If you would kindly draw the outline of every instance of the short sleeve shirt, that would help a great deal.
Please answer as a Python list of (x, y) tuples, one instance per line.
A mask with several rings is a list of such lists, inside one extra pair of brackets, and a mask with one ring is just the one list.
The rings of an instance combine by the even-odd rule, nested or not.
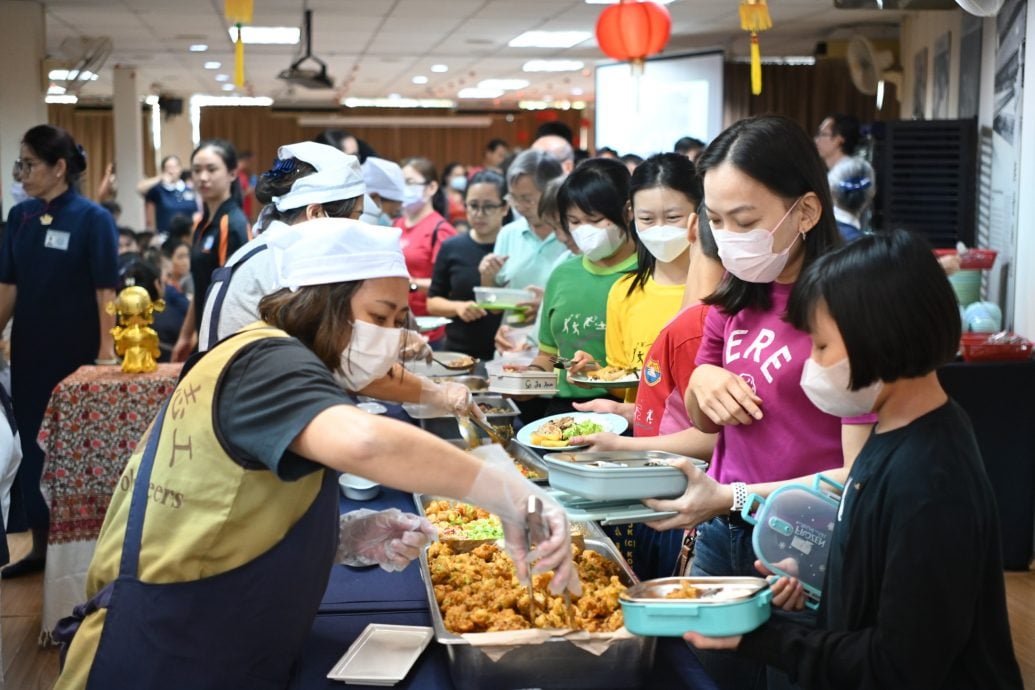
[(502, 228), (497, 238), (494, 250), (495, 254), (508, 257), (496, 277), (497, 285), (521, 289), (533, 286), (545, 287), (558, 259), (568, 250), (551, 232), (545, 239), (539, 238), (530, 227), (527, 219), (521, 218), (510, 223)]
[(157, 232), (167, 232), (172, 218), (179, 213), (191, 219), (197, 210), (197, 197), (194, 191), (187, 187), (181, 180), (170, 186), (161, 181), (152, 187), (145, 195), (145, 200), (155, 205), (155, 228)]
[[(469, 234), (452, 237), (444, 242), (437, 256), (428, 297), (442, 297), (456, 301), (469, 301), (474, 299), (474, 287), (480, 285), (478, 266), (482, 258), (492, 252), (493, 244), (477, 244)], [(494, 337), (501, 320), (499, 314), (491, 312), (481, 318), (467, 323), (457, 318), (446, 326), (447, 345), (449, 349), (461, 352), (483, 359), (492, 359), (494, 352)]]
[[(413, 226), (407, 227), (405, 218), (396, 219), (394, 226), (402, 230), (400, 242), (411, 278), (431, 278), (436, 258), (444, 242), (456, 234), (456, 229), (437, 212), (433, 212)], [(410, 294), (410, 306), (412, 314), (419, 316), (428, 315), (426, 304), (427, 296), (423, 292), (415, 291)]]
[[(192, 245), (191, 264), (191, 274), (194, 280), (195, 299), (203, 301), (211, 283), (212, 272), (216, 269), (222, 267), (235, 251), (250, 240), (250, 226), (240, 206), (231, 198), (223, 202), (212, 217), (201, 221), (195, 231)], [(201, 309), (195, 309), (196, 323), (200, 326), (202, 314)], [(222, 230), (224, 216), (226, 220), (226, 234)]]

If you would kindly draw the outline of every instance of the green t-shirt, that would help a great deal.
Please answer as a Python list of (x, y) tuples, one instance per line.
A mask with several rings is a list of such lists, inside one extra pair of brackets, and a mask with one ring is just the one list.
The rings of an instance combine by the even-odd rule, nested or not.
[[(539, 338), (540, 352), (571, 358), (578, 349), (588, 352), (602, 365), (606, 359), (605, 335), (608, 295), (613, 284), (625, 273), (635, 270), (637, 263), (636, 254), (622, 262), (607, 268), (594, 265), (583, 256), (574, 256), (556, 267), (548, 279), (542, 305)], [(558, 373), (558, 397), (571, 398), (593, 398), (608, 395), (605, 389), (584, 389), (569, 384), (563, 372)]]

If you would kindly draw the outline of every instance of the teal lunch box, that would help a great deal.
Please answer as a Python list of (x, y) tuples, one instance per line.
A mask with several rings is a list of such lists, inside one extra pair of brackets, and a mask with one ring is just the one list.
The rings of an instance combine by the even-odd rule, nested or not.
[(709, 636), (729, 636), (751, 632), (770, 618), (772, 593), (766, 580), (759, 577), (671, 577), (645, 581), (628, 589), (619, 596), (625, 627), (634, 634), (645, 636), (680, 636), (690, 631)]
[(811, 487), (799, 483), (780, 487), (765, 499), (751, 493), (742, 509), (742, 518), (754, 527), (752, 539), (754, 553), (773, 574), (795, 577), (800, 581), (807, 596), (806, 605), (814, 609), (818, 607), (826, 571), (830, 543), (836, 522), (843, 486), (821, 474), (817, 474)]

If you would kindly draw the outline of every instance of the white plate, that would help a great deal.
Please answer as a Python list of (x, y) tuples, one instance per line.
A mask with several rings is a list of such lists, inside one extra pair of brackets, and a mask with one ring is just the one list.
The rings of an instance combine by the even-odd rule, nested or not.
[[(423, 361), (409, 361), (402, 364), (409, 371), (415, 374), (428, 377), (435, 376), (449, 376), (470, 375), (471, 369), (448, 369), (440, 364), (433, 361), (429, 364)], [(456, 358), (469, 356), (463, 353), (446, 351), (436, 351), (433, 356), (437, 359), (447, 363)]]
[(415, 319), (418, 329), (421, 333), (430, 332), (446, 325), (452, 323), (452, 319), (446, 317), (434, 316), (417, 316)]
[(382, 624), (371, 623), (353, 643), (343, 657), (338, 661), (327, 675), (328, 679), (342, 681), (348, 684), (391, 686), (402, 680), (433, 637), (434, 633), (432, 627)]
[(356, 405), (356, 407), (368, 413), (377, 415), (387, 413), (387, 408), (383, 405), (376, 402), (361, 402)]
[(570, 449), (584, 446), (574, 446), (570, 445), (561, 447), (536, 445), (531, 442), (531, 435), (547, 422), (565, 417), (574, 417), (577, 422), (588, 420), (601, 425), (604, 431), (620, 434), (627, 429), (628, 423), (625, 418), (617, 414), (603, 413), (570, 412), (547, 417), (528, 423), (519, 430), (516, 436), (516, 440), (523, 445), (534, 448), (548, 450)]
[(601, 389), (626, 388), (637, 386), (640, 381), (639, 376), (635, 374), (629, 374), (619, 379), (612, 381), (604, 381), (588, 377), (584, 374), (571, 375), (571, 381)]

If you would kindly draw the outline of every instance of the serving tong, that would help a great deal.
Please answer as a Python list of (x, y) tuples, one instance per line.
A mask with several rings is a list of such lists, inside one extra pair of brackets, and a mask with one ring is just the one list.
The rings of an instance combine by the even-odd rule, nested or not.
[(472, 371), (478, 363), (478, 359), (474, 358), (470, 364), (456, 365), (451, 362), (443, 361), (432, 355), (431, 360), (448, 370), (453, 371)]
[(495, 426), (476, 416), (457, 416), (458, 427), (462, 438), (467, 444), (469, 448), (475, 448), (481, 445), (481, 439), (477, 431), (480, 429), (486, 433), (491, 442), (499, 444), (505, 448), (513, 438), (513, 427), (509, 425)]
[[(530, 495), (527, 500), (526, 511), (525, 532), (527, 553), (531, 553), (534, 545), (548, 540), (550, 536), (549, 528), (542, 515), (542, 501), (538, 496)], [(528, 585), (529, 601), (529, 616), (531, 627), (535, 628), (536, 602), (534, 594), (534, 580), (531, 573), (531, 565), (529, 562), (529, 581)], [(565, 614), (568, 627), (573, 628), (575, 620), (572, 610), (572, 606), (568, 590), (564, 589), (563, 596)]]

